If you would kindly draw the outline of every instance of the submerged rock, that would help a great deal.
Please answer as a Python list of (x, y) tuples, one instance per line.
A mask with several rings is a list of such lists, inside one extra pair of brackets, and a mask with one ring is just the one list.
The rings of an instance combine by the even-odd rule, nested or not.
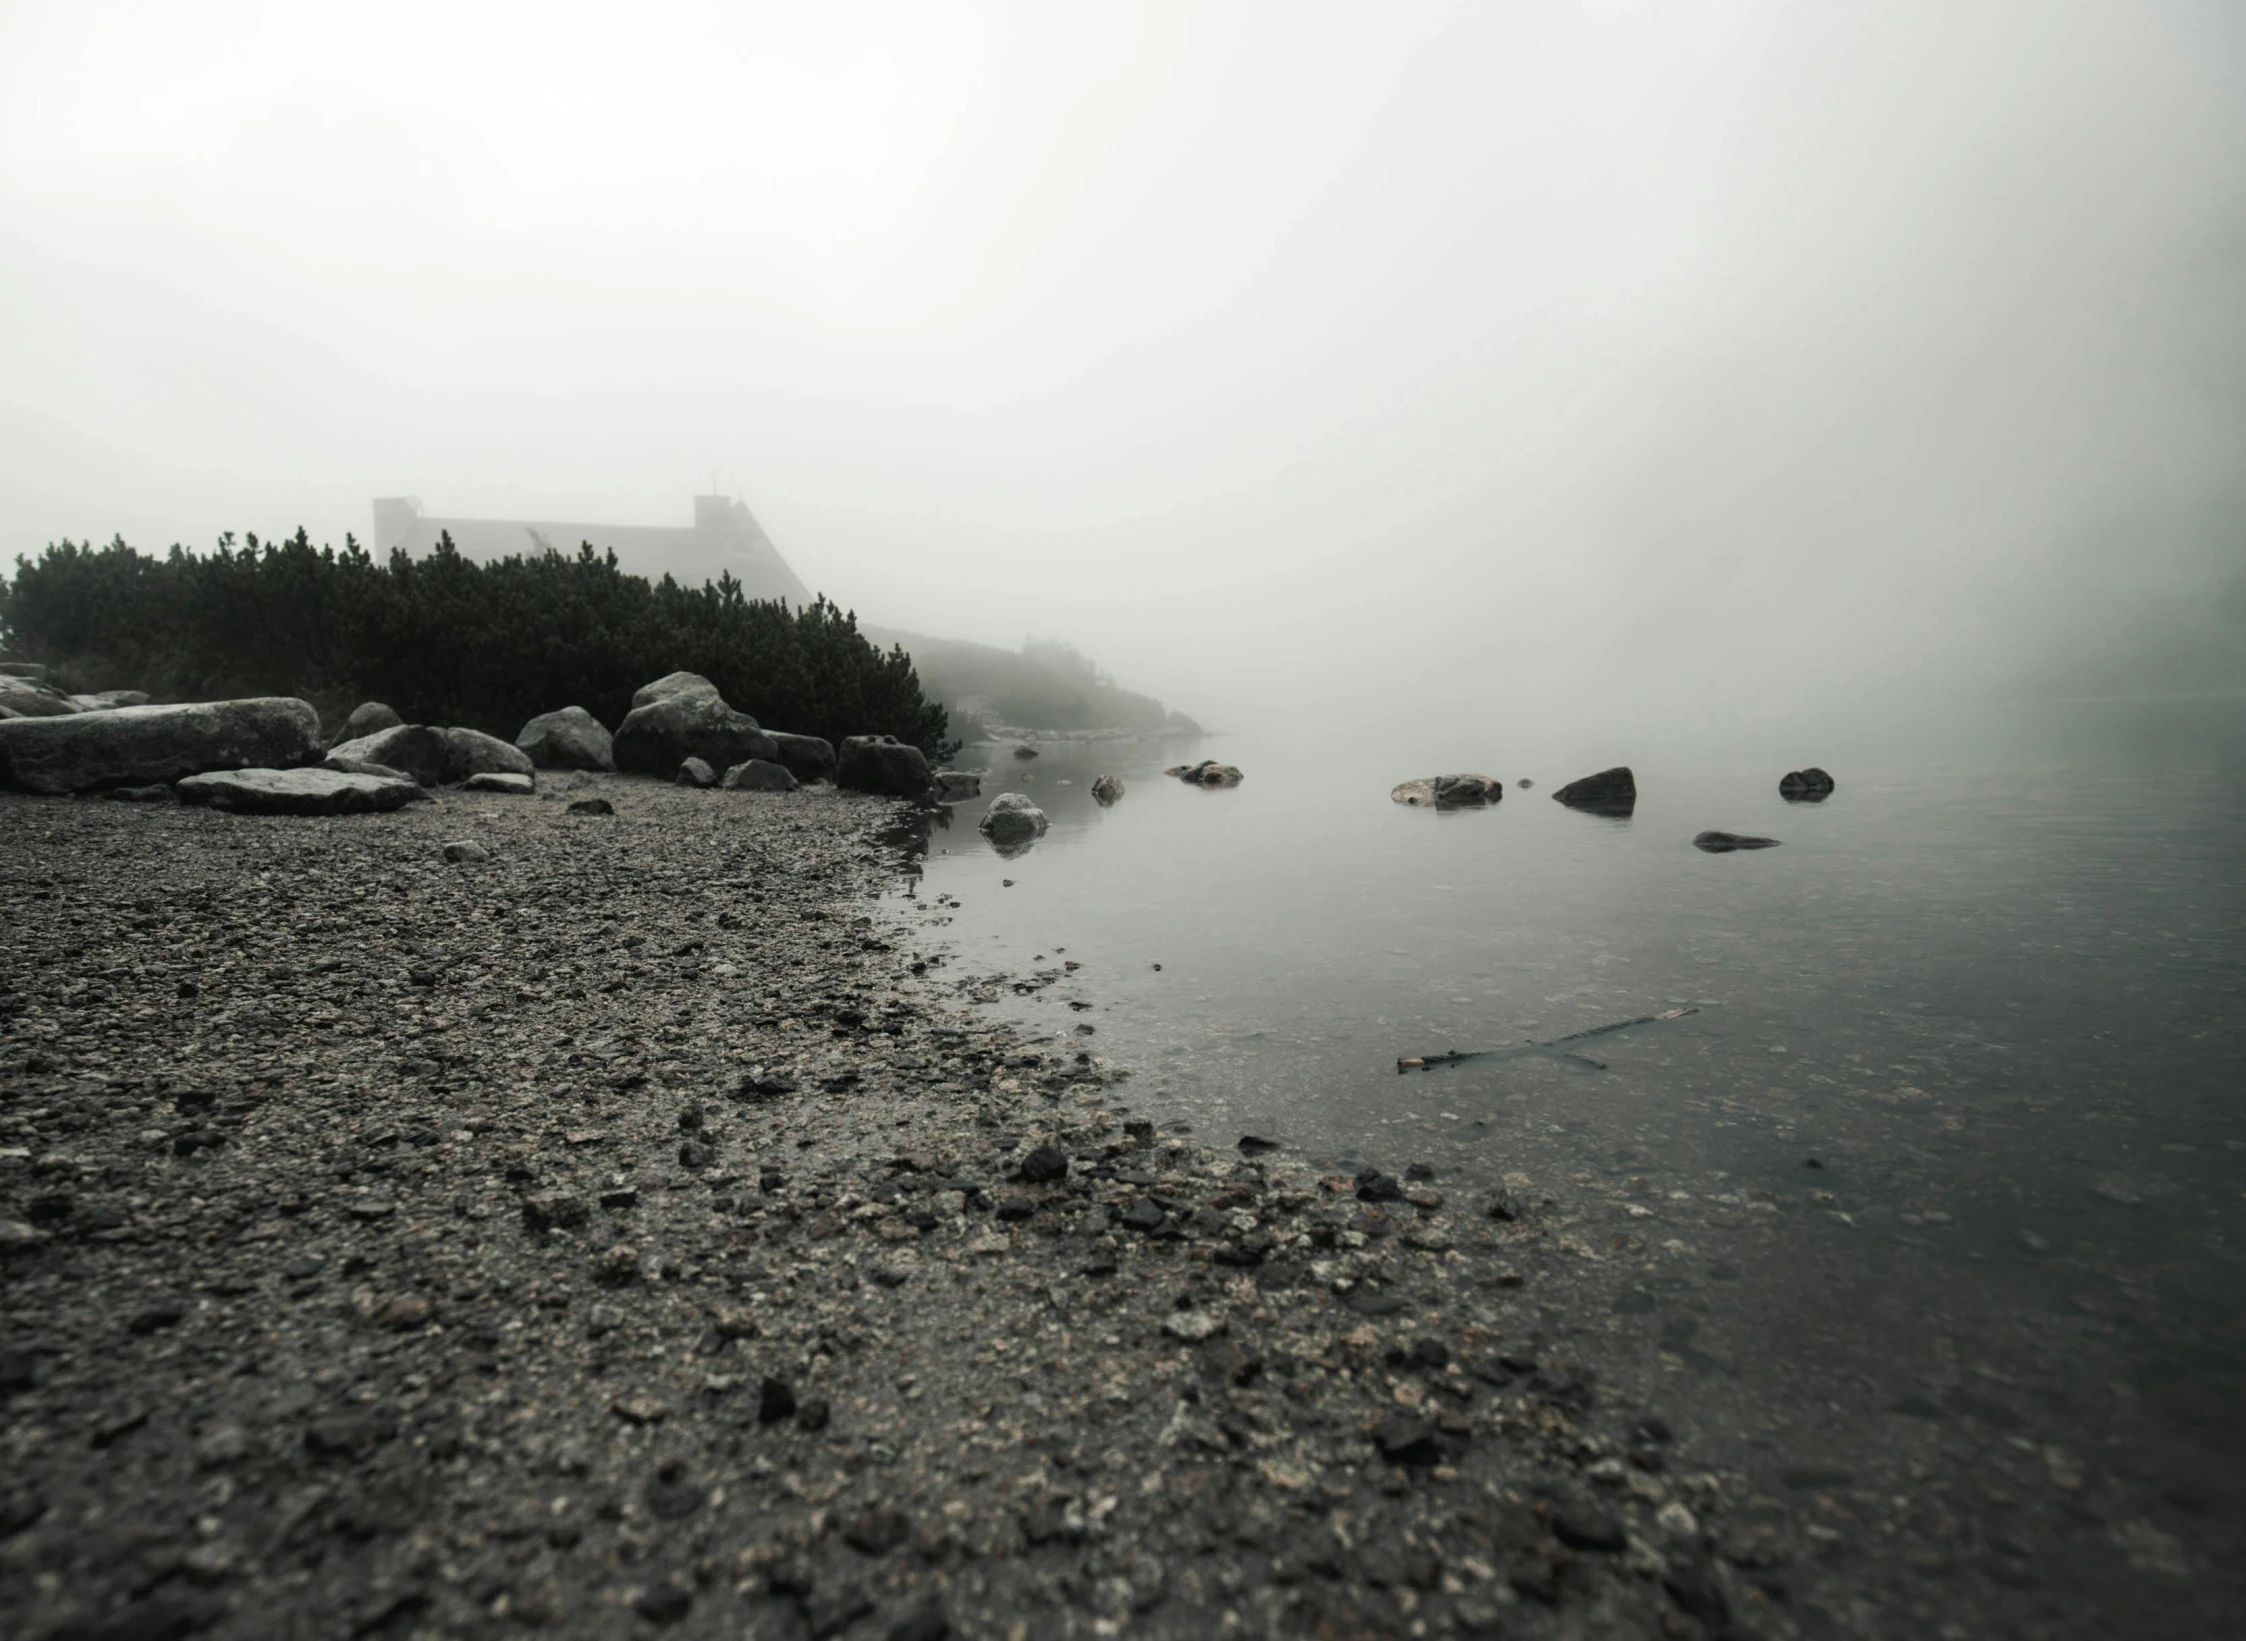
[(1633, 813), (1637, 794), (1632, 770), (1626, 766), (1618, 766), (1568, 783), (1552, 794), (1554, 800), (1570, 807), (1613, 816), (1626, 816)]
[(1048, 826), (1047, 816), (1026, 794), (1004, 793), (994, 799), (977, 828), (995, 844), (1014, 844), (1025, 843), (1044, 834)]
[(1018, 760), (1030, 760), (1040, 757), (1039, 749), (1025, 744), (1015, 746), (1012, 750), (1013, 756)]
[(1237, 786), (1244, 778), (1242, 771), (1235, 766), (1219, 763), (1214, 760), (1205, 760), (1198, 764), (1174, 766), (1165, 770), (1164, 774), (1176, 777), (1186, 783), (1212, 788)]
[(318, 715), (308, 702), (276, 697), (178, 705), (151, 705), (96, 712), (12, 719), (0, 723), (0, 780), (37, 792), (62, 793), (119, 785), (174, 781), (182, 776), (223, 769), (288, 767), (312, 759), (318, 746)]
[(1812, 766), (1807, 768), (1789, 772), (1782, 777), (1779, 787), (1780, 795), (1791, 802), (1820, 802), (1835, 791), (1835, 779), (1821, 768)]
[(307, 816), (389, 811), (399, 808), (421, 796), (417, 783), (404, 777), (351, 774), (323, 768), (280, 769), (251, 768), (193, 775), (178, 781), (175, 790), (180, 801), (238, 813)]
[(933, 772), (929, 796), (938, 804), (951, 804), (979, 796), (981, 792), (982, 772), (940, 769)]
[(1103, 807), (1111, 806), (1125, 794), (1125, 785), (1119, 778), (1111, 774), (1103, 774), (1093, 781), (1090, 791), (1094, 801)]
[(1392, 789), (1391, 801), (1405, 806), (1452, 808), (1488, 806), (1502, 801), (1503, 783), (1496, 778), (1475, 774), (1451, 774), (1406, 781)]
[(537, 768), (612, 772), (616, 767), (611, 733), (586, 709), (574, 705), (532, 717), (518, 733), (514, 743)]
[(1692, 841), (1694, 847), (1705, 852), (1716, 853), (1761, 849), (1778, 846), (1781, 840), (1767, 837), (1737, 834), (1716, 830), (1708, 830), (1696, 835)]

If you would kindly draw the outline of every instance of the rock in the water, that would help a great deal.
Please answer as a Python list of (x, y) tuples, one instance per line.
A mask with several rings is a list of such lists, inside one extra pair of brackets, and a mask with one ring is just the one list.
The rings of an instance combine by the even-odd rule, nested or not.
[(1503, 791), (1502, 782), (1492, 777), (1475, 774), (1451, 774), (1412, 780), (1400, 784), (1391, 790), (1391, 801), (1405, 806), (1451, 808), (1486, 806), (1500, 802)]
[(841, 788), (880, 795), (918, 799), (928, 791), (931, 783), (926, 757), (918, 748), (900, 742), (890, 735), (846, 737), (839, 750), (835, 781)]
[(1237, 786), (1243, 779), (1243, 772), (1236, 767), (1211, 760), (1203, 760), (1200, 764), (1173, 766), (1163, 772), (1186, 783), (1211, 788)]
[(777, 762), (754, 759), (727, 769), (720, 784), (727, 790), (785, 793), (797, 790), (801, 783), (789, 769)]
[(716, 783), (716, 775), (710, 764), (701, 758), (689, 756), (680, 763), (674, 777), (675, 784), (699, 788), (709, 788)]
[(527, 774), (504, 772), (482, 772), (471, 775), (463, 784), (466, 790), (525, 796), (533, 795), (535, 788), (534, 778)]
[(1518, 788), (1523, 790), (1530, 789), (1535, 785), (1534, 781), (1529, 778), (1521, 778), (1516, 783)]
[(335, 739), (337, 744), (370, 736), (385, 730), (403, 727), (405, 720), (394, 709), (382, 702), (368, 701), (357, 705), (345, 719)]
[(1782, 777), (1779, 787), (1780, 796), (1791, 802), (1820, 802), (1835, 791), (1835, 779), (1821, 768), (1812, 766), (1807, 768), (1789, 772)]
[(1633, 812), (1637, 795), (1632, 771), (1626, 766), (1618, 766), (1569, 783), (1552, 794), (1554, 800), (1570, 807), (1613, 816), (1626, 816)]
[(470, 728), (450, 727), (441, 731), (445, 747), (443, 778), (448, 785), (464, 782), (474, 775), (500, 773), (531, 776), (535, 768), (530, 757), (517, 747), (494, 736)]
[(418, 785), (410, 779), (345, 773), (322, 768), (280, 769), (251, 768), (193, 775), (179, 781), (175, 789), (180, 801), (240, 813), (292, 815), (330, 815), (395, 810), (420, 796)]
[(338, 767), (345, 761), (362, 764), (375, 764), (402, 771), (423, 786), (435, 786), (444, 780), (449, 749), (443, 731), (423, 725), (402, 725), (333, 745), (326, 754), (331, 767)]
[(612, 735), (584, 708), (574, 705), (533, 717), (522, 727), (514, 742), (536, 768), (605, 771), (615, 770)]
[(125, 707), (147, 705), (150, 699), (148, 692), (131, 690), (112, 690), (70, 696), (69, 700), (82, 713), (114, 710)]
[(221, 702), (130, 707), (88, 714), (19, 718), (0, 723), (0, 780), (37, 792), (60, 793), (117, 785), (165, 782), (210, 770), (290, 767), (312, 758), (318, 746), (318, 715), (308, 703), (290, 698), (254, 698)]
[(1024, 744), (1015, 746), (1012, 750), (1013, 756), (1018, 760), (1030, 760), (1041, 756), (1037, 748)]
[(982, 772), (941, 769), (933, 771), (929, 796), (938, 804), (951, 804), (980, 796)]
[(481, 844), (473, 840), (455, 840), (444, 843), (442, 851), (444, 859), (449, 862), (471, 864), (489, 861), (489, 851)]
[(1755, 850), (1778, 846), (1781, 840), (1765, 837), (1735, 834), (1716, 830), (1708, 830), (1696, 835), (1692, 841), (1695, 848), (1712, 853), (1731, 852), (1741, 850)]
[(802, 784), (834, 780), (837, 754), (832, 744), (821, 737), (775, 731), (767, 731), (776, 749), (776, 760)]
[(1094, 801), (1103, 807), (1111, 806), (1125, 794), (1125, 785), (1119, 778), (1111, 774), (1102, 774), (1092, 784), (1090, 791)]
[(675, 673), (642, 688), (634, 697), (634, 705), (613, 736), (612, 750), (616, 768), (627, 772), (669, 777), (689, 758), (699, 759), (714, 771), (755, 759), (775, 760), (777, 747), (751, 716), (733, 710), (709, 681), (690, 673)]
[(993, 799), (978, 828), (997, 845), (1026, 843), (1047, 831), (1048, 822), (1044, 812), (1024, 794), (1004, 793)]

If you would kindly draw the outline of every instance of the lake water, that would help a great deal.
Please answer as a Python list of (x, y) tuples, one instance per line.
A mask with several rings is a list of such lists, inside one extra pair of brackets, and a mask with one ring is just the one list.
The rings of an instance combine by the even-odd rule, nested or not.
[[(1523, 1310), (1525, 1329), (1592, 1336), (1640, 1395), (1680, 1408), (1706, 1461), (1901, 1489), (1870, 1504), (1833, 1495), (1839, 1535), (1879, 1536), (1881, 1509), (1952, 1511), (1958, 1563), (2055, 1598), (2101, 1603), (2113, 1567), (2186, 1613), (2246, 1557), (2246, 840), (2246, 707), (2095, 708), (1951, 729), (1940, 754), (1870, 744), (1750, 759), (1631, 756), (1633, 749), (1387, 749), (1242, 734), (1185, 744), (1047, 745), (1035, 761), (977, 746), (955, 761), (1040, 802), (1052, 828), (1027, 854), (1005, 859), (976, 834), (981, 801), (958, 806), (905, 895), (965, 997), (1134, 1070), (1122, 1101), (1217, 1144), (1258, 1133), (1337, 1166), (1431, 1164), (1446, 1191), (1483, 1191), (1509, 1175), (1551, 1196), (1576, 1262), (1567, 1309)], [(1400, 1076), (1398, 1056), (1515, 1046), (1681, 1006), (1700, 1012), (1580, 1044), (1590, 1061), (1529, 1053)], [(1389, 803), (1396, 781), (1462, 767), (1505, 779), (1494, 809), (1435, 814)], [(1574, 812), (1549, 799), (1557, 784), (1626, 758), (1641, 794), (1628, 820)], [(1158, 772), (1190, 754), (1240, 764), (1240, 788), (1203, 792)], [(1833, 770), (1839, 790), (1824, 804), (1785, 804), (1777, 776), (1810, 760)], [(1777, 836), (1778, 849), (1707, 856), (1689, 842), (1706, 827)], [(1107, 809), (1088, 790), (1104, 771), (1128, 786)]]

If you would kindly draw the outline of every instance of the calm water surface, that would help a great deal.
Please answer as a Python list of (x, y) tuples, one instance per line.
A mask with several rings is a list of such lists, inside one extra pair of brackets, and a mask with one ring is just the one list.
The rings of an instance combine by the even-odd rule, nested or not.
[[(2246, 1552), (2246, 1324), (2246, 763), (2246, 711), (2218, 704), (2189, 718), (2086, 714), (2005, 757), (1806, 754), (1839, 777), (1829, 802), (1789, 806), (1775, 792), (1784, 756), (1732, 763), (1557, 750), (1445, 756), (1241, 735), (1184, 745), (1047, 746), (1033, 762), (977, 746), (956, 761), (1040, 802), (1053, 827), (1027, 854), (1004, 859), (976, 834), (973, 802), (935, 834), (911, 901), (967, 997), (1135, 1070), (1125, 1100), (1219, 1145), (1252, 1131), (1336, 1164), (1430, 1162), (1454, 1191), (1525, 1177), (1560, 1200), (1605, 1297), (1599, 1318), (1543, 1316), (1547, 1332), (1590, 1332), (1698, 1424), (1703, 1449), (1777, 1466), (1980, 1465), (2142, 1516), (2156, 1564), (2165, 1534), (2204, 1575)], [(1398, 1055), (1523, 1044), (1679, 1005), (1701, 1012), (1587, 1044), (1600, 1066), (1535, 1054), (1399, 1076)], [(1452, 767), (1508, 780), (1495, 810), (1438, 814), (1391, 805), (1391, 784)], [(1628, 820), (1574, 813), (1548, 799), (1553, 786), (1626, 756), (1642, 793)], [(1244, 786), (1204, 793), (1158, 773), (1189, 753), (1239, 763)], [(1703, 856), (1689, 839), (1710, 826), (1782, 838), (1772, 851)], [(1102, 810), (1087, 790), (1102, 771), (1122, 776), (1128, 795)], [(1039, 990), (1013, 986), (1067, 961), (1083, 966)]]

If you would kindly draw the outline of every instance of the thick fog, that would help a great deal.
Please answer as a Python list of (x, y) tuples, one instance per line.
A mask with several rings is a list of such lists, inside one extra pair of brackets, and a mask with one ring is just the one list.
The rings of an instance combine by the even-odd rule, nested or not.
[(244, 529), (367, 537), (372, 496), (413, 493), (437, 513), (681, 523), (697, 490), (742, 495), (807, 582), (883, 624), (1007, 644), (1050, 633), (1204, 719), (1725, 721), (1974, 697), (2218, 690), (2246, 685), (2246, 21), (2229, 0), (1465, 5), (1254, 3), (283, 7), (206, 3), (10, 5), (0, 19), (0, 554), (115, 532), (149, 548)]

